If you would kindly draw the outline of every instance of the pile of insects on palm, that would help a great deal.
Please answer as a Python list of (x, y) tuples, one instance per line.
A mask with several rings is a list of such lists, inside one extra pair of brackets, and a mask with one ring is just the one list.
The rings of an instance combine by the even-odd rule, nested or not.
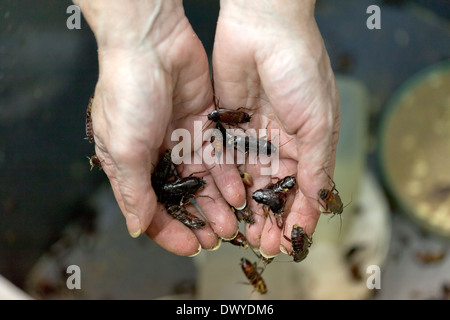
[[(246, 155), (250, 153), (270, 155), (276, 153), (277, 149), (271, 142), (266, 139), (245, 135), (234, 135), (227, 130), (225, 126), (242, 129), (238, 125), (250, 122), (252, 116), (242, 110), (231, 110), (219, 108), (216, 103), (215, 108), (208, 116), (208, 120), (214, 121), (216, 131), (211, 140), (216, 155), (221, 156), (224, 149), (232, 148)], [(261, 189), (253, 194), (253, 199), (259, 203), (262, 203), (273, 212), (275, 217), (277, 217), (277, 225), (281, 227), (282, 223), (281, 215), (284, 211), (287, 195), (290, 190), (294, 188), (297, 180), (292, 175), (280, 180), (273, 184), (269, 184), (265, 189)], [(267, 287), (262, 276), (264, 269), (273, 259), (267, 259), (251, 248), (256, 257), (263, 263), (264, 267), (258, 267), (257, 262), (252, 263), (245, 258), (241, 259), (241, 267), (245, 276), (254, 289), (261, 294), (267, 293)], [(254, 213), (247, 205), (242, 208), (231, 207), (238, 221), (251, 225), (255, 222), (253, 217)], [(247, 240), (241, 232), (238, 232), (235, 238), (229, 241), (232, 245), (249, 248)], [(250, 188), (253, 186), (253, 180), (250, 174), (242, 171), (241, 175), (242, 181), (245, 187)]]
[[(188, 211), (186, 207), (192, 204), (206, 221), (205, 215), (195, 200), (196, 193), (205, 187), (206, 181), (193, 173), (186, 177), (180, 177), (172, 160), (172, 153), (169, 148), (160, 158), (151, 176), (151, 182), (159, 203), (163, 205), (168, 213), (186, 226), (193, 229), (202, 228), (206, 225), (205, 221)], [(275, 220), (274, 225), (282, 230), (282, 237), (291, 243), (292, 249), (288, 254), (297, 264), (307, 257), (313, 238), (307, 234), (301, 225), (294, 224), (289, 235), (286, 234), (285, 213), (286, 203), (289, 195), (293, 194), (297, 186), (297, 181), (295, 175), (288, 175), (253, 192), (251, 198), (257, 203), (263, 205), (263, 218), (271, 217), (271, 212)], [(206, 116), (214, 125), (214, 130), (210, 140), (216, 157), (221, 157), (224, 151), (232, 149), (241, 152), (246, 156), (251, 153), (269, 155), (277, 153), (277, 147), (266, 139), (245, 135), (235, 135), (227, 129), (233, 128), (246, 132), (240, 125), (250, 123), (252, 115), (239, 109), (235, 110), (219, 108), (218, 102), (214, 100), (215, 110)], [(251, 250), (259, 260), (253, 263), (243, 257), (239, 263), (247, 281), (260, 295), (268, 292), (267, 286), (262, 276), (264, 269), (275, 259), (264, 257), (250, 246), (244, 234), (238, 231), (234, 238), (225, 241), (235, 246)], [(344, 208), (335, 183), (327, 173), (330, 185), (317, 191), (318, 202), (325, 211), (321, 212), (341, 216)], [(230, 206), (238, 222), (251, 226), (255, 223), (254, 214), (247, 203), (243, 208), (237, 208)], [(89, 100), (86, 116), (86, 139), (95, 145), (94, 132), (91, 115), (94, 95), (92, 95)], [(248, 189), (253, 187), (253, 178), (248, 172), (242, 172), (241, 176), (244, 186)], [(102, 169), (101, 162), (94, 151), (93, 156), (88, 157), (91, 169), (95, 167)], [(258, 266), (259, 261), (263, 266)]]
[(194, 197), (196, 192), (204, 188), (207, 182), (199, 177), (194, 176), (195, 172), (186, 177), (180, 177), (172, 160), (171, 150), (169, 148), (160, 159), (152, 175), (151, 180), (153, 188), (157, 196), (159, 202), (164, 205), (168, 213), (173, 217), (188, 227), (195, 229), (205, 227), (205, 221), (190, 213), (185, 207), (191, 203), (196, 204)]

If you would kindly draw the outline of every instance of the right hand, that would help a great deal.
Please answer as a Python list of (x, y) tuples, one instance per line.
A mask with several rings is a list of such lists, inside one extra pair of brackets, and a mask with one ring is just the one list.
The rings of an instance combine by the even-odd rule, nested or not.
[[(171, 133), (178, 128), (186, 128), (191, 131), (194, 120), (206, 121), (206, 117), (194, 116), (204, 114), (212, 107), (213, 95), (207, 57), (203, 47), (184, 14), (182, 1), (168, 0), (109, 1), (101, 0), (74, 0), (75, 4), (79, 5), (94, 33), (98, 44), (99, 66), (100, 71), (93, 104), (92, 115), (96, 153), (109, 180), (119, 206), (124, 215), (129, 232), (135, 238), (145, 231), (154, 241), (169, 251), (179, 255), (188, 256), (199, 252), (200, 248), (214, 248), (221, 237), (231, 238), (237, 230), (237, 222), (227, 203), (221, 198), (212, 178), (207, 174), (204, 178), (208, 183), (202, 193), (215, 199), (213, 215), (207, 217), (213, 222), (200, 230), (189, 229), (171, 217), (157, 201), (151, 182), (151, 173), (161, 154), (176, 143), (170, 141)], [(183, 175), (205, 169), (184, 165)], [(198, 202), (207, 202), (203, 197)], [(206, 204), (205, 213), (209, 212)]]

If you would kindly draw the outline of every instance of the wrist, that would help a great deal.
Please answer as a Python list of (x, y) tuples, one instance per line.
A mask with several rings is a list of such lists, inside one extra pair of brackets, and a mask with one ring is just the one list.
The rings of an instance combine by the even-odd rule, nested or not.
[(180, 21), (185, 18), (182, 0), (116, 0), (112, 1), (108, 0), (72, 0), (76, 5), (80, 6), (84, 16), (88, 23), (96, 38), (99, 49), (127, 49), (142, 45), (145, 41), (156, 45), (170, 35)]
[(220, 0), (221, 10), (232, 10), (235, 12), (241, 12), (244, 14), (243, 18), (247, 15), (256, 15), (267, 14), (271, 15), (274, 14), (286, 17), (292, 17), (296, 19), (306, 19), (314, 17), (314, 11), (316, 0), (277, 0), (259, 1), (237, 0)]

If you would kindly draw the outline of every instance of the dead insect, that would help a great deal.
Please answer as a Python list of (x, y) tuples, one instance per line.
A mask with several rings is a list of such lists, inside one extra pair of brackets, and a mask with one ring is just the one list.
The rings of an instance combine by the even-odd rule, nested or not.
[(237, 234), (233, 239), (232, 239), (227, 242), (231, 242), (230, 243), (236, 246), (240, 246), (247, 250), (248, 246), (248, 243), (246, 238), (239, 230)]
[(89, 161), (90, 166), (91, 166), (90, 170), (92, 170), (94, 168), (99, 168), (97, 169), (102, 170), (102, 167), (101, 162), (97, 155), (95, 154), (94, 153), (91, 157), (87, 157)]
[(252, 177), (249, 173), (245, 172), (243, 173), (240, 174), (240, 175), (245, 186), (248, 187), (252, 187), (253, 185), (253, 181)]
[(307, 256), (309, 252), (309, 248), (312, 244), (312, 240), (307, 234), (301, 226), (295, 224), (292, 229), (291, 234), (291, 240), (283, 234), (283, 236), (286, 240), (291, 241), (292, 245), (292, 251), (288, 254), (293, 257), (293, 261), (298, 263), (304, 260)]
[(87, 139), (89, 143), (95, 143), (94, 136), (92, 121), (91, 113), (92, 111), (92, 107), (94, 96), (94, 94), (92, 94), (89, 100), (89, 101), (86, 113), (85, 130), (86, 128), (86, 138), (84, 139)]
[(242, 257), (241, 262), (241, 266), (244, 273), (246, 277), (252, 286), (261, 294), (266, 294), (267, 292), (267, 287), (264, 280), (258, 270), (256, 263), (253, 264), (248, 260)]
[(232, 206), (232, 210), (235, 214), (238, 221), (243, 221), (251, 225), (255, 223), (253, 216), (254, 214), (252, 210), (246, 206), (245, 208), (239, 210), (233, 207)]
[(167, 212), (173, 217), (188, 227), (194, 229), (202, 228), (205, 226), (205, 222), (199, 218), (187, 211), (185, 207), (181, 205), (168, 205), (167, 207), (166, 205)]

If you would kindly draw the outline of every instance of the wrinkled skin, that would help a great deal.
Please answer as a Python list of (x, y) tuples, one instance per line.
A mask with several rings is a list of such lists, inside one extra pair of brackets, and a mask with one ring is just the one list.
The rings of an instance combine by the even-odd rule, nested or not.
[[(97, 40), (100, 72), (93, 103), (92, 114), (96, 153), (109, 180), (131, 236), (136, 237), (144, 232), (162, 247), (178, 255), (190, 256), (199, 252), (200, 248), (214, 248), (221, 238), (230, 238), (237, 233), (237, 221), (228, 204), (239, 207), (247, 202), (252, 210), (261, 212), (261, 207), (251, 200), (251, 193), (271, 182), (270, 177), (262, 174), (259, 165), (245, 165), (241, 170), (252, 174), (254, 185), (246, 193), (237, 166), (232, 164), (216, 166), (186, 164), (179, 167), (182, 177), (196, 171), (208, 183), (196, 199), (211, 223), (201, 230), (191, 230), (168, 215), (157, 201), (151, 183), (151, 172), (164, 151), (178, 143), (171, 140), (171, 133), (179, 127), (193, 132), (193, 120), (208, 121), (205, 115), (214, 110), (213, 88), (209, 73), (207, 55), (184, 14), (181, 0), (138, 0), (134, 1), (74, 0), (75, 4), (79, 5)], [(250, 128), (277, 128), (281, 130), (279, 171), (272, 175), (280, 178), (289, 175), (295, 175), (300, 189), (291, 200), (285, 224), (289, 233), (295, 223), (301, 225), (309, 235), (313, 233), (320, 215), (316, 192), (328, 184), (328, 178), (324, 169), (332, 177), (340, 123), (339, 100), (334, 77), (322, 39), (314, 19), (314, 0), (254, 1), (222, 0), (213, 53), (214, 89), (216, 97), (220, 98), (220, 107), (234, 109), (245, 107), (252, 115)], [(255, 223), (245, 231), (250, 245), (259, 247), (266, 257), (275, 256), (280, 252), (280, 245), (290, 251), (291, 245), (282, 235), (280, 228), (275, 227), (260, 214), (255, 214)], [(192, 153), (204, 152), (199, 148)]]

